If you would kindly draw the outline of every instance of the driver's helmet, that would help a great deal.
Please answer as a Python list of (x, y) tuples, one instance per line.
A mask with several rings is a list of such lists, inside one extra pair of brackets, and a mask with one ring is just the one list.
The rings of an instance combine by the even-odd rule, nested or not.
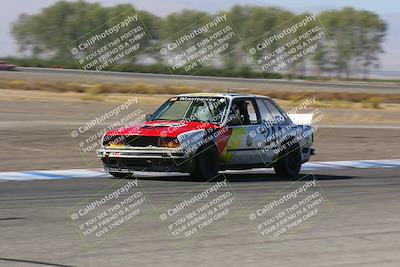
[(233, 103), (232, 106), (232, 115), (235, 117), (240, 117), (240, 110), (237, 104), (235, 103)]

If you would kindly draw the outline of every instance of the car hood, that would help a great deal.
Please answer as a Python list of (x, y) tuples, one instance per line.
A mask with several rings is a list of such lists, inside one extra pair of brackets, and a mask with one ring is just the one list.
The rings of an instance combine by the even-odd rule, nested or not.
[(150, 121), (140, 125), (135, 125), (131, 127), (121, 128), (116, 129), (108, 132), (105, 134), (108, 136), (123, 135), (127, 136), (131, 135), (138, 136), (151, 136), (172, 137), (176, 137), (180, 134), (186, 132), (194, 130), (208, 129), (213, 128), (220, 128), (220, 125), (204, 122), (199, 122), (165, 121)]

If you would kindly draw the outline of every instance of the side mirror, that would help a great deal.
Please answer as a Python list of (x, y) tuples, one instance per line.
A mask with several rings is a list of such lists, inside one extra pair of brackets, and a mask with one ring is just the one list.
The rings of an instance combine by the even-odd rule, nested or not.
[(151, 119), (152, 115), (153, 114), (146, 114), (145, 119), (145, 121), (151, 121), (152, 117)]

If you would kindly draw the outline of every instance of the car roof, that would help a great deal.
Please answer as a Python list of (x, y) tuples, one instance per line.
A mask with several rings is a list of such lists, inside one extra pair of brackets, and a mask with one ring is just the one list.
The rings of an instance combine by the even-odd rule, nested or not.
[(270, 97), (262, 95), (249, 94), (233, 93), (191, 93), (187, 94), (180, 94), (176, 96), (181, 97), (183, 96), (188, 97), (225, 97), (229, 98), (248, 97), (263, 98), (267, 98), (269, 99)]

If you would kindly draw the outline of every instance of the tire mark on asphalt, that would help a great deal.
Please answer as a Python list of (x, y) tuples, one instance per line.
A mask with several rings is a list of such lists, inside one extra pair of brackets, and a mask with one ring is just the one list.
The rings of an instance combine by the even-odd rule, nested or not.
[(53, 263), (40, 261), (26, 260), (19, 259), (7, 258), (1, 258), (0, 256), (0, 261), (16, 262), (25, 263), (40, 265), (48, 266), (65, 267), (76, 267), (71, 265), (66, 265)]
[(0, 221), (15, 220), (23, 220), (27, 218), (19, 217), (6, 217), (4, 218), (0, 218)]

